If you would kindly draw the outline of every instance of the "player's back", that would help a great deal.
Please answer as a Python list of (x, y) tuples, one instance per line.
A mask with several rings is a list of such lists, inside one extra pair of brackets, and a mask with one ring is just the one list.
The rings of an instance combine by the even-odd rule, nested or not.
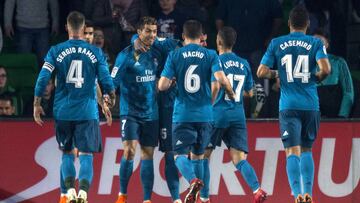
[[(326, 51), (320, 40), (311, 36), (306, 35), (300, 32), (293, 32), (288, 35), (273, 39), (268, 50), (273, 50), (270, 54), (274, 54), (275, 62), (272, 63), (278, 67), (281, 91), (280, 102), (280, 110), (288, 109), (299, 110), (319, 110), (319, 104), (316, 86), (316, 79), (315, 75), (316, 71), (316, 64), (318, 59), (326, 57)], [(270, 52), (267, 52), (264, 57), (268, 57)]]
[(54, 103), (54, 118), (61, 120), (83, 120), (98, 119), (98, 112), (96, 98), (96, 80), (98, 72), (97, 66), (99, 62), (103, 61), (104, 56), (100, 50), (94, 46), (93, 46), (82, 40), (69, 40), (59, 44), (51, 48), (48, 55), (44, 61), (48, 61), (56, 67), (56, 87)]
[(170, 56), (173, 64), (178, 90), (177, 96), (175, 102), (173, 117), (173, 122), (205, 122), (212, 121), (211, 86), (211, 77), (214, 71), (220, 70), (218, 57), (215, 51), (207, 49), (196, 44), (189, 44), (174, 51)]
[(239, 121), (237, 120), (245, 121), (244, 109), (243, 104), (243, 95), (244, 91), (251, 91), (253, 84), (251, 69), (248, 62), (244, 59), (238, 56), (234, 53), (224, 53), (219, 56), (224, 72), (230, 82), (235, 93), (235, 100), (230, 100), (226, 94), (223, 88), (220, 89), (217, 97), (214, 104), (214, 120), (217, 121)]

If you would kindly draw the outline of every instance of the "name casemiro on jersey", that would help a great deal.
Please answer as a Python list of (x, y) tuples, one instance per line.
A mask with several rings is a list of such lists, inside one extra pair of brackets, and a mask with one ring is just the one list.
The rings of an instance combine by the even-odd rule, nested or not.
[(306, 42), (299, 40), (290, 40), (286, 42), (285, 42), (281, 44), (280, 43), (280, 48), (283, 50), (289, 47), (296, 46), (302, 47), (306, 49), (306, 50), (310, 50), (312, 46), (313, 45), (309, 44)]

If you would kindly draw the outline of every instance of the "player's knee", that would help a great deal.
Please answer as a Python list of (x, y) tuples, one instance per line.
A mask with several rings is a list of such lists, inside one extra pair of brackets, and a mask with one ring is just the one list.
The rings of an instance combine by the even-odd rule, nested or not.
[(128, 147), (124, 149), (123, 155), (126, 160), (133, 160), (135, 155), (136, 149), (137, 148)]
[(73, 149), (71, 150), (63, 150), (63, 154), (72, 154), (77, 155), (77, 150)]
[(204, 154), (197, 154), (191, 153), (191, 160), (197, 160), (204, 159)]
[(142, 147), (141, 150), (141, 158), (142, 160), (146, 160), (153, 159), (154, 149), (154, 147)]
[(204, 155), (204, 159), (210, 159), (213, 149), (209, 148), (207, 150), (206, 148)]
[(240, 162), (247, 159), (247, 154), (245, 152), (233, 149), (230, 149), (231, 154), (231, 158), (233, 163), (235, 166)]
[(301, 147), (301, 153), (306, 152), (311, 152), (312, 150), (312, 148), (306, 147)]
[(300, 156), (301, 152), (301, 150), (300, 146), (295, 146), (291, 147), (285, 148), (286, 156), (294, 155), (299, 156)]

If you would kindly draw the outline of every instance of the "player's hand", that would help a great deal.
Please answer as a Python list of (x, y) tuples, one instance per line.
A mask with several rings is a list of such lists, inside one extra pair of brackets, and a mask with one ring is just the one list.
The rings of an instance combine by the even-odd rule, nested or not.
[(171, 81), (170, 89), (171, 88), (173, 87), (176, 86), (176, 79), (174, 76)]
[(14, 34), (14, 30), (12, 26), (11, 25), (7, 27), (5, 27), (5, 35), (11, 39), (13, 38)]
[(146, 52), (150, 49), (150, 47), (146, 45), (138, 38), (134, 41), (134, 46), (135, 52), (141, 53)]
[(38, 125), (42, 126), (44, 122), (43, 121), (41, 118), (41, 115), (45, 115), (45, 113), (42, 107), (40, 106), (34, 106), (33, 115), (35, 121)]
[(111, 92), (110, 94), (104, 94), (103, 97), (103, 104), (107, 104), (105, 105), (109, 108), (112, 108), (115, 104), (116, 100), (116, 96), (115, 93)]
[(228, 91), (225, 93), (227, 94), (229, 99), (231, 100), (235, 100), (236, 96), (235, 92), (233, 90), (231, 91), (232, 92)]
[(112, 115), (110, 110), (107, 104), (108, 103), (104, 103), (102, 107), (102, 111), (105, 116), (106, 120), (108, 126), (111, 126), (112, 124)]

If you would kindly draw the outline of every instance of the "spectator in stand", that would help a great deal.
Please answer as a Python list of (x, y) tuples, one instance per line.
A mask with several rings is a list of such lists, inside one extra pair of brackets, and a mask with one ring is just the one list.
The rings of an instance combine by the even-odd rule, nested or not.
[[(341, 118), (348, 118), (351, 112), (352, 107), (354, 103), (354, 90), (353, 83), (349, 69), (347, 64), (345, 60), (341, 57), (332, 54), (328, 54), (329, 61), (332, 69), (330, 74), (320, 83), (319, 83), (317, 88), (319, 97), (321, 115), (325, 117), (332, 118), (340, 117)], [(327, 50), (329, 47), (329, 42), (327, 34), (322, 30), (317, 30), (314, 32), (314, 36), (321, 39)]]
[[(41, 105), (43, 108), (45, 114), (44, 117), (48, 118), (53, 117), (53, 112), (54, 94), (55, 93), (54, 90), (55, 88), (54, 79), (50, 79), (46, 87), (41, 101)], [(27, 116), (33, 116), (33, 101), (31, 100), (32, 101), (27, 104), (26, 103), (24, 115)]]
[(233, 27), (237, 31), (238, 37), (236, 43), (234, 46), (234, 52), (248, 61), (252, 70), (254, 80), (255, 78), (256, 85), (254, 90), (256, 100), (251, 105), (251, 112), (249, 112), (249, 108), (247, 108), (246, 113), (248, 117), (250, 113), (252, 117), (268, 117), (268, 110), (270, 107), (263, 109), (266, 97), (269, 93), (269, 83), (268, 79), (260, 80), (255, 76), (256, 70), (260, 63), (261, 58), (270, 40), (279, 34), (280, 28), (282, 21), (282, 9), (279, 0), (264, 0), (250, 1), (228, 0), (222, 0), (218, 3), (216, 22), (216, 26), (218, 30), (225, 26)]
[[(30, 53), (35, 52), (37, 56), (38, 64), (43, 64), (43, 59), (49, 48), (49, 42), (50, 34), (49, 29), (51, 24), (51, 31), (54, 35), (58, 33), (59, 14), (58, 1), (56, 0), (30, 1), (16, 0), (5, 0), (4, 19), (5, 35), (13, 39), (15, 33), (18, 53)], [(16, 25), (15, 30), (12, 25), (15, 7), (16, 7), (15, 17)], [(51, 16), (51, 23), (49, 17), (49, 16)]]
[(114, 62), (114, 60), (115, 56), (110, 52), (108, 47), (109, 42), (105, 39), (105, 36), (103, 30), (99, 27), (95, 27), (94, 30), (94, 37), (93, 44), (98, 47), (101, 48), (105, 55), (107, 59), (108, 65), (109, 63), (109, 68), (113, 66)]
[(136, 31), (134, 27), (139, 20), (142, 16), (146, 16), (148, 13), (147, 5), (144, 0), (99, 0), (95, 2), (92, 18), (94, 25), (102, 28), (104, 32), (105, 38), (112, 42), (110, 45), (110, 51), (115, 54), (116, 54), (123, 48), (129, 45), (131, 37)]
[(89, 21), (87, 21), (85, 25), (84, 35), (85, 41), (89, 43), (89, 44), (93, 44), (94, 38), (94, 28), (93, 24)]
[(176, 0), (159, 0), (159, 3), (161, 10), (158, 14), (156, 18), (156, 19), (158, 23), (158, 36), (160, 37), (176, 39), (181, 39), (182, 27), (182, 26), (185, 21), (185, 17), (179, 11), (175, 6), (176, 2)]
[(9, 85), (8, 84), (8, 79), (7, 81), (8, 76), (6, 70), (4, 66), (0, 65), (0, 95), (5, 95), (9, 96), (12, 100), (12, 103), (15, 108), (15, 115), (19, 115), (23, 112), (21, 112), (22, 108), (22, 100), (15, 89)]
[(0, 95), (0, 115), (1, 117), (6, 116), (14, 116), (15, 114), (15, 108), (12, 100), (10, 96), (4, 95)]

